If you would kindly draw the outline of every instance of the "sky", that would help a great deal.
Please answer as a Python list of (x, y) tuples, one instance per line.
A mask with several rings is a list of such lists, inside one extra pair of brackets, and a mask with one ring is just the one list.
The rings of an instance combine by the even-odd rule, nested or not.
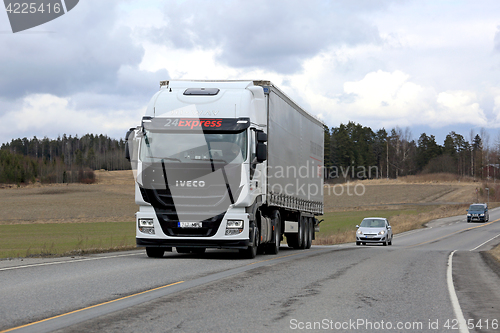
[(61, 135), (105, 134), (116, 139), (123, 138), (128, 128), (137, 126), (149, 100), (158, 89), (160, 80), (179, 79), (231, 79), (270, 80), (305, 109), (333, 128), (351, 121), (374, 129), (408, 128), (415, 141), (423, 133), (435, 135), (439, 145), (452, 130), (470, 140), (470, 133), (488, 133), (491, 145), (496, 142), (500, 132), (500, 0), (470, 0), (308, 0), (210, 0), (80, 0), (77, 6), (58, 19), (22, 32), (12, 33), (6, 11), (0, 10), (0, 144), (21, 137), (54, 138)]

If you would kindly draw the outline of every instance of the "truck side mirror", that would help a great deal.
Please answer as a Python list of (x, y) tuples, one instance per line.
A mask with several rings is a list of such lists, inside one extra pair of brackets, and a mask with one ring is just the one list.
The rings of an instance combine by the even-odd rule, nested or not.
[(260, 142), (258, 142), (256, 148), (256, 154), (257, 162), (260, 163), (266, 161), (267, 157), (267, 147), (264, 143)]
[(261, 131), (259, 131), (255, 134), (257, 134), (257, 141), (260, 142), (267, 142), (267, 134)]
[(128, 132), (126, 133), (125, 138), (125, 157), (129, 162), (131, 158), (130, 155), (128, 139), (130, 135), (134, 130), (136, 128), (130, 128)]

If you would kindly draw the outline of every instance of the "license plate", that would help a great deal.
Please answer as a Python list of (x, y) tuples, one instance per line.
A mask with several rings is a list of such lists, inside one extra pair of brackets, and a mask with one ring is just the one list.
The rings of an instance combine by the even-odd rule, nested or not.
[(178, 227), (181, 228), (202, 228), (202, 222), (178, 222)]

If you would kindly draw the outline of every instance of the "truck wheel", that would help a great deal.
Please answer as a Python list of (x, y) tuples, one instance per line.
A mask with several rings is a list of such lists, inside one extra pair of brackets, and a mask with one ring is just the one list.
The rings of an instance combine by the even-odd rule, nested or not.
[(307, 218), (307, 222), (306, 224), (307, 226), (306, 230), (307, 238), (306, 236), (307, 242), (305, 248), (306, 249), (310, 249), (312, 245), (312, 241), (314, 229), (313, 225), (312, 218)]
[(299, 244), (299, 249), (305, 249), (307, 248), (308, 236), (309, 232), (308, 223), (308, 219), (305, 217), (301, 217), (300, 227), (299, 228), (299, 232), (301, 235), (302, 240)]
[(260, 236), (259, 229), (255, 226), (254, 232), (254, 236), (253, 245), (249, 246), (247, 249), (241, 250), (240, 249), (240, 254), (241, 254), (243, 258), (252, 259), (256, 257), (259, 244)]
[(279, 213), (276, 213), (276, 217), (277, 221), (275, 221), (276, 227), (275, 225), (274, 236), (274, 241), (271, 243), (267, 244), (266, 253), (267, 254), (271, 254), (275, 255), (278, 254), (280, 246), (281, 238), (281, 229), (280, 227), (281, 223)]
[(304, 222), (302, 217), (299, 218), (299, 224), (298, 222), (299, 229), (297, 235), (297, 246), (294, 248), (299, 249), (303, 249), (304, 240), (305, 234), (304, 232), (305, 228)]
[(298, 233), (288, 234), (286, 236), (286, 241), (289, 247), (296, 249), (303, 249), (304, 239), (304, 228), (305, 230), (304, 223), (304, 222), (301, 217), (298, 224), (299, 228), (300, 229), (296, 232)]
[(146, 253), (148, 257), (155, 258), (162, 258), (164, 254), (165, 250), (163, 248), (159, 247), (146, 247)]

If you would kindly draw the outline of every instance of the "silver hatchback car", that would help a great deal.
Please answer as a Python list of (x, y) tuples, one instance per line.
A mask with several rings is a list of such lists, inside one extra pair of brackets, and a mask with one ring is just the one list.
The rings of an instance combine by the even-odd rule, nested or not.
[(393, 237), (392, 229), (387, 219), (378, 217), (372, 217), (368, 218), (364, 218), (361, 224), (356, 226), (358, 228), (356, 232), (356, 246), (361, 244), (366, 245), (366, 243), (381, 243), (385, 246), (388, 245), (392, 245), (392, 241)]

